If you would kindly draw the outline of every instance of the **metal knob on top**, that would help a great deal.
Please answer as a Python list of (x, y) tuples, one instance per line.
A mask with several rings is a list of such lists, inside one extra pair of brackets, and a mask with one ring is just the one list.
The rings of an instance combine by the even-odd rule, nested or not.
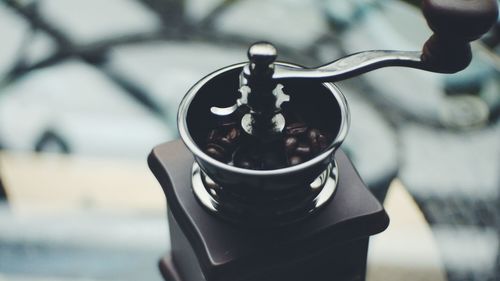
[(271, 43), (265, 42), (258, 42), (249, 47), (247, 55), (251, 64), (250, 70), (256, 74), (265, 72), (272, 71), (274, 66), (273, 64), (277, 57), (277, 51), (275, 47)]

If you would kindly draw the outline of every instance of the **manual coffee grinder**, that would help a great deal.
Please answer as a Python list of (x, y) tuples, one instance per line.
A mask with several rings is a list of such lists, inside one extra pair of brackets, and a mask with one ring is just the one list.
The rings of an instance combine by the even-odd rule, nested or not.
[(434, 34), (425, 44), (422, 52), (382, 51), (369, 51), (353, 54), (317, 68), (304, 68), (290, 63), (276, 62), (277, 52), (271, 43), (262, 42), (252, 45), (248, 52), (249, 62), (228, 66), (203, 78), (188, 91), (179, 108), (178, 125), (182, 140), (165, 143), (154, 148), (148, 159), (149, 166), (163, 188), (167, 198), (171, 251), (160, 262), (160, 268), (165, 280), (187, 281), (279, 281), (364, 280), (369, 237), (384, 230), (388, 225), (389, 219), (380, 203), (368, 191), (349, 160), (339, 147), (346, 136), (349, 124), (349, 111), (345, 97), (332, 82), (352, 77), (378, 68), (392, 66), (409, 67), (441, 73), (452, 73), (464, 69), (471, 60), (470, 42), (485, 33), (497, 21), (498, 9), (496, 0), (423, 0), (423, 13)]

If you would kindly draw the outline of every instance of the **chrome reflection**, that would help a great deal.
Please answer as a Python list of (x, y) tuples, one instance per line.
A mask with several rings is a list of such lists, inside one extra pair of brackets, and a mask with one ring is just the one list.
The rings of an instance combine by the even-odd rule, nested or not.
[[(262, 216), (262, 205), (257, 204), (249, 206), (248, 202), (243, 202), (239, 203), (234, 194), (225, 194), (223, 187), (219, 185), (215, 182), (201, 170), (200, 166), (195, 162), (192, 167), (192, 188), (195, 196), (202, 206), (206, 208), (209, 212), (213, 213), (222, 218), (235, 222), (240, 222), (240, 218), (241, 214), (245, 214), (245, 222), (248, 222), (253, 213), (261, 221), (254, 221), (259, 224), (274, 226), (285, 225), (300, 220), (317, 211), (333, 198), (338, 184), (338, 169), (337, 164), (334, 160), (305, 190), (307, 191), (300, 198), (285, 196), (276, 199), (273, 203), (267, 216)], [(265, 192), (261, 196), (269, 196)], [(228, 198), (232, 199), (227, 202)]]

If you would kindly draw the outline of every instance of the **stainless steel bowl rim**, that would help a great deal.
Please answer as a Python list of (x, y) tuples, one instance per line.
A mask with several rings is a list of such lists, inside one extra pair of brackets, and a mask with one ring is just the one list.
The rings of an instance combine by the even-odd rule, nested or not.
[[(341, 122), (338, 134), (334, 140), (324, 152), (313, 158), (307, 161), (297, 165), (279, 169), (269, 170), (254, 170), (241, 168), (229, 165), (214, 159), (206, 154), (196, 145), (189, 132), (187, 125), (187, 114), (191, 103), (201, 88), (209, 81), (215, 77), (225, 72), (238, 68), (244, 67), (248, 62), (244, 62), (225, 67), (214, 72), (208, 75), (196, 83), (187, 93), (182, 100), (179, 107), (177, 118), (179, 134), (181, 138), (190, 151), (197, 157), (218, 168), (236, 173), (259, 176), (280, 175), (295, 173), (314, 165), (322, 161), (328, 157), (339, 147), (346, 137), (350, 123), (350, 115), (348, 105), (345, 97), (337, 86), (332, 83), (322, 83), (334, 96), (338, 102), (341, 114)], [(300, 66), (282, 62), (276, 62), (276, 64), (299, 68)]]

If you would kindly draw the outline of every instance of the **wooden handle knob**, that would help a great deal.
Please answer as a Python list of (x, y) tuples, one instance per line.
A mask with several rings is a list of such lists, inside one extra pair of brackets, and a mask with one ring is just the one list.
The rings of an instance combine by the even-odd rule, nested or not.
[(498, 17), (498, 8), (496, 0), (423, 0), (422, 5), (422, 11), (430, 27), (437, 35), (446, 37), (461, 38), (468, 41), (476, 40), (489, 30), (496, 22)]
[(440, 72), (451, 73), (459, 71), (463, 69), (469, 64), (472, 57), (469, 42), (477, 39), (485, 33), (496, 23), (498, 16), (498, 6), (496, 0), (423, 0), (422, 5), (422, 10), (429, 26), (434, 31), (434, 35), (425, 43), (423, 51), (423, 61)]

